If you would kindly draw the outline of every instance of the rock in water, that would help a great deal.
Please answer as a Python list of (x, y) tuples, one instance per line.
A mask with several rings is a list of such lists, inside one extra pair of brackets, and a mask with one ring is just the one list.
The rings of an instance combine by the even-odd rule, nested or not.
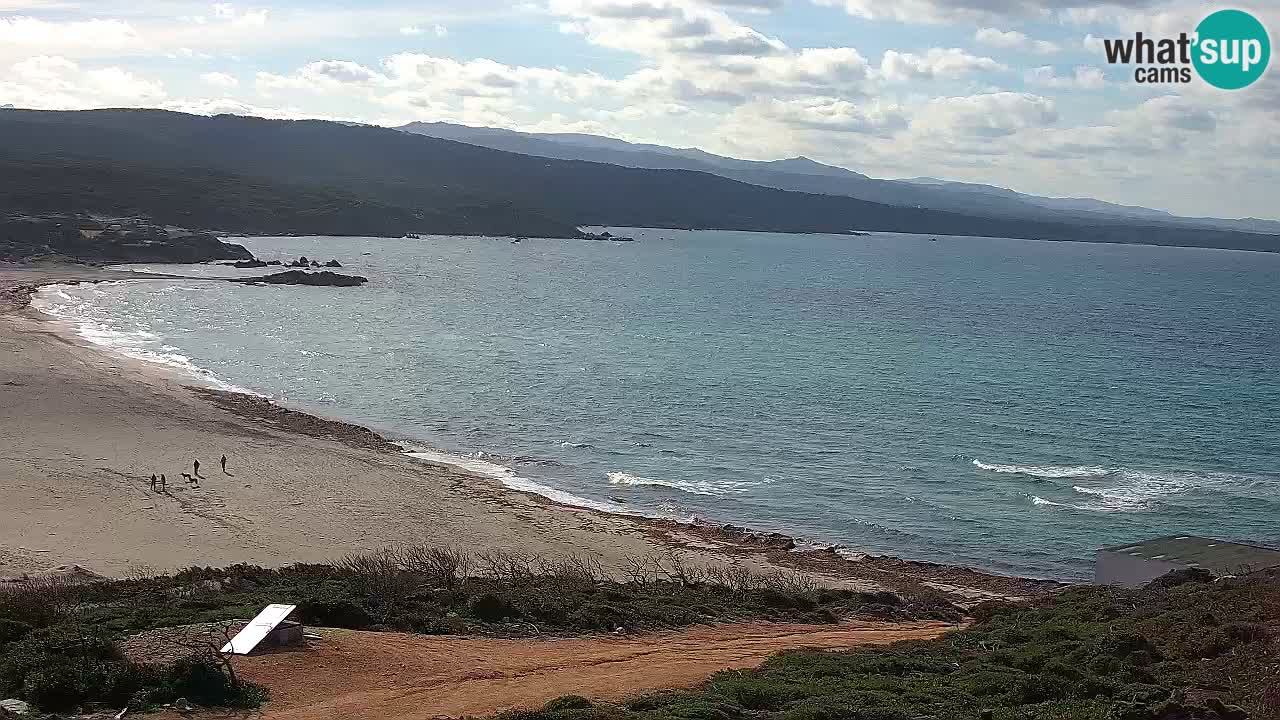
[(324, 264), (325, 267), (343, 267), (336, 259), (332, 259)]
[(310, 272), (299, 270), (290, 270), (266, 276), (231, 280), (234, 282), (297, 285), (349, 287), (362, 285), (368, 281), (365, 277), (360, 276), (344, 275), (328, 271)]

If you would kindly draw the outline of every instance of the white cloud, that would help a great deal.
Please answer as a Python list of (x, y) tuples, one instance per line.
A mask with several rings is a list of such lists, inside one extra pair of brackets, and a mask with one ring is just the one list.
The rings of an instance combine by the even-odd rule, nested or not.
[(955, 79), (971, 73), (982, 71), (1001, 71), (1009, 68), (991, 58), (972, 55), (958, 48), (931, 48), (923, 55), (919, 55), (888, 50), (884, 53), (880, 68), (880, 75), (889, 81), (904, 82), (914, 80), (942, 78), (947, 79)]
[(223, 88), (234, 88), (239, 85), (239, 81), (236, 77), (226, 73), (220, 72), (208, 72), (200, 75), (200, 79), (206, 83), (213, 86)]
[(974, 37), (975, 41), (981, 44), (1003, 48), (1016, 48), (1025, 46), (1029, 40), (1028, 36), (1018, 31), (1001, 31), (995, 28), (986, 27), (977, 29)]
[(246, 11), (240, 11), (231, 3), (215, 3), (213, 6), (215, 18), (239, 25), (254, 27), (261, 27), (266, 24), (269, 11), (265, 9), (257, 9)]
[(1030, 50), (1039, 54), (1052, 54), (1058, 52), (1061, 48), (1056, 44), (1049, 41), (1032, 39), (1024, 33), (1012, 30), (1008, 31), (1002, 31), (995, 28), (986, 27), (977, 29), (973, 39), (980, 44), (998, 48)]
[[(425, 34), (427, 31), (422, 25), (410, 25), (399, 27), (399, 34), (407, 36), (419, 36)], [(442, 38), (448, 36), (448, 28), (444, 25), (436, 23), (430, 30), (437, 38)]]
[(760, 109), (764, 115), (787, 124), (818, 130), (886, 136), (907, 127), (907, 115), (900, 105), (877, 101), (865, 103), (857, 103), (831, 98), (802, 98), (791, 100), (780, 100), (776, 99), (765, 101)]
[(873, 20), (892, 20), (901, 22), (935, 24), (960, 22), (987, 23), (1004, 19), (1049, 19), (1056, 14), (1066, 15), (1096, 8), (1101, 3), (1117, 12), (1148, 7), (1157, 0), (898, 0), (892, 3), (881, 0), (814, 0), (819, 4), (842, 8), (851, 15)]
[(12, 104), (16, 106), (41, 109), (79, 109), (109, 106), (132, 106), (152, 104), (162, 101), (167, 96), (161, 83), (144, 79), (130, 72), (114, 66), (91, 68), (85, 68), (73, 60), (58, 56), (35, 56), (14, 64), (0, 76), (0, 104)]
[(1058, 118), (1055, 104), (1051, 99), (1028, 93), (999, 92), (968, 96), (933, 98), (912, 120), (912, 131), (922, 130), (955, 138), (986, 139), (1003, 137), (1024, 129), (1045, 127), (1054, 124)]
[(785, 44), (737, 22), (721, 10), (690, 0), (550, 0), (551, 12), (573, 19), (561, 25), (562, 32), (582, 35), (592, 44), (654, 57), (675, 55), (760, 57), (787, 50)]
[(201, 99), (178, 99), (165, 101), (159, 104), (160, 108), (173, 111), (201, 115), (211, 115), (226, 114), (274, 119), (324, 119), (342, 121), (353, 120), (351, 117), (329, 115), (312, 111), (306, 111), (296, 108), (255, 105), (227, 98), (205, 98)]
[(64, 55), (73, 55), (88, 50), (95, 52), (111, 51), (115, 52), (135, 50), (143, 46), (138, 32), (129, 22), (113, 19), (96, 19), (56, 22), (20, 15), (0, 18), (0, 59), (24, 57), (34, 53)]
[(354, 62), (338, 60), (322, 60), (308, 63), (292, 74), (287, 76), (262, 72), (256, 74), (255, 83), (259, 91), (266, 93), (282, 90), (302, 90), (314, 92), (322, 92), (347, 86), (360, 85), (385, 85), (389, 83), (389, 79), (381, 73)]
[(1054, 67), (1050, 66), (1041, 66), (1027, 71), (1024, 77), (1025, 82), (1032, 85), (1055, 88), (1098, 89), (1107, 85), (1102, 69), (1095, 66), (1076, 66), (1072, 75), (1068, 76), (1058, 76)]

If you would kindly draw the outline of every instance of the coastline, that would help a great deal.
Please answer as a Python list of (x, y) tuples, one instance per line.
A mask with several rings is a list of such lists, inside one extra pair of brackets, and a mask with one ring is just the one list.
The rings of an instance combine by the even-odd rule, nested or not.
[[(16, 350), (5, 358), (33, 356), (27, 366), (0, 363), (0, 391), (7, 397), (0, 419), (30, 456), (0, 454), (0, 504), (16, 517), (31, 516), (32, 524), (7, 521), (0, 533), (0, 576), (74, 563), (107, 575), (239, 562), (273, 565), (328, 560), (348, 552), (404, 542), (460, 544), (475, 550), (503, 549), (555, 554), (584, 551), (599, 555), (606, 566), (620, 569), (628, 557), (675, 551), (693, 564), (734, 563), (760, 570), (786, 568), (815, 574), (830, 583), (869, 589), (926, 585), (960, 598), (1023, 597), (1060, 588), (1058, 583), (1007, 577), (928, 563), (837, 553), (834, 548), (795, 551), (793, 538), (735, 528), (695, 525), (564, 505), (537, 494), (507, 487), (495, 479), (410, 457), (402, 447), (367, 428), (290, 409), (257, 396), (191, 386), (192, 379), (156, 364), (121, 356), (77, 338), (65, 324), (24, 305), (37, 286), (56, 283), (167, 277), (72, 266), (0, 267), (0, 347)], [(179, 473), (191, 467), (188, 455), (201, 455), (209, 484), (200, 488), (184, 487)], [(167, 470), (170, 494), (149, 495), (147, 477)], [(102, 464), (90, 470), (77, 444), (88, 440)], [(222, 477), (215, 464), (220, 451), (227, 453), (234, 477)], [(104, 415), (118, 420), (120, 427), (104, 427)], [(119, 430), (133, 426), (128, 439)]]

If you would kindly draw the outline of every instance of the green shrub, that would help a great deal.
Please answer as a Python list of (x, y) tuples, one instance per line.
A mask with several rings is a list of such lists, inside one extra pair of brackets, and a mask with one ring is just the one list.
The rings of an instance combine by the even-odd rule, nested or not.
[(22, 639), (24, 637), (34, 629), (33, 625), (17, 620), (0, 618), (0, 645)]
[(513, 619), (521, 617), (520, 610), (508, 600), (493, 593), (485, 593), (472, 599), (469, 605), (470, 613), (478, 619), (487, 622), (497, 622), (507, 619)]
[(68, 711), (89, 702), (101, 702), (113, 706), (158, 704), (185, 697), (203, 706), (254, 706), (259, 689), (238, 685), (225, 673), (217, 654), (211, 653), (184, 659), (165, 669), (133, 663), (125, 658), (111, 638), (100, 628), (69, 626), (34, 631), (10, 646), (0, 666), (0, 679), (39, 708), (51, 711)]
[(80, 706), (89, 696), (89, 690), (86, 686), (86, 678), (77, 674), (77, 669), (69, 665), (58, 664), (33, 670), (24, 677), (22, 689), (24, 696), (38, 707), (55, 712), (72, 710)]
[(592, 708), (593, 704), (585, 698), (577, 695), (565, 695), (549, 701), (544, 705), (543, 710), (550, 712), (565, 710), (579, 710)]
[(307, 624), (315, 626), (361, 630), (369, 628), (373, 622), (369, 613), (364, 607), (349, 599), (309, 599), (299, 604), (298, 611), (300, 619)]

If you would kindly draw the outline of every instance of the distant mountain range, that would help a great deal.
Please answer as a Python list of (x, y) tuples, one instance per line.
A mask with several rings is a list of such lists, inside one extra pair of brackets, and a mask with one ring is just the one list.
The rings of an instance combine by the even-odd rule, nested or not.
[(692, 148), (681, 149), (649, 144), (636, 144), (612, 138), (583, 134), (539, 134), (457, 124), (416, 122), (401, 126), (399, 130), (518, 153), (550, 158), (593, 161), (637, 168), (697, 170), (763, 186), (803, 192), (848, 196), (894, 206), (915, 207), (997, 217), (1068, 222), (1127, 221), (1153, 222), (1264, 233), (1280, 233), (1280, 221), (1249, 219), (1183, 218), (1163, 211), (1090, 199), (1041, 197), (994, 186), (927, 178), (885, 181), (802, 157), (771, 161), (748, 161), (716, 155)]
[[(0, 210), (145, 215), (162, 224), (237, 232), (395, 235), (423, 233), (575, 237), (578, 226), (601, 225), (792, 232), (846, 233), (857, 230), (1191, 246), (1280, 251), (1280, 236), (1122, 219), (1098, 214), (1005, 216), (880, 203), (834, 193), (788, 191), (725, 176), (803, 179), (825, 188), (832, 182), (875, 182), (851, 172), (799, 159), (761, 164), (724, 158), (697, 151), (672, 151), (686, 167), (656, 169), (511, 152), (385, 128), (309, 120), (289, 121), (225, 115), (209, 117), (154, 110), (103, 110), (72, 112), (8, 110), (0, 113)], [(555, 136), (535, 140), (568, 148), (592, 147), (593, 152), (644, 156), (636, 162), (657, 162), (665, 153), (605, 138)], [(513, 142), (501, 131), (488, 131), (487, 136)], [(931, 186), (901, 183), (927, 192)]]

